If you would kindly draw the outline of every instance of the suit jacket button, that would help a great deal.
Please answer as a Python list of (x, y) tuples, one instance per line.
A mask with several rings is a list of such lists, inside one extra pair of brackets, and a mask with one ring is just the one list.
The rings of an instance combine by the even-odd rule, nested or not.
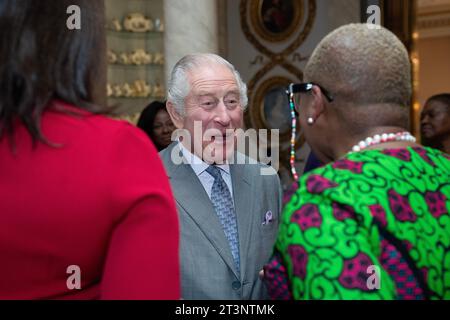
[(235, 290), (239, 290), (241, 287), (241, 283), (238, 281), (234, 281), (232, 284), (232, 288)]

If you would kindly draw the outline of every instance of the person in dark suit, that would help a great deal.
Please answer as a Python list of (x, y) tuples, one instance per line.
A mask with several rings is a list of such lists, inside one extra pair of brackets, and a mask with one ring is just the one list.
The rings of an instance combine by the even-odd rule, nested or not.
[[(178, 251), (179, 231), (175, 204), (166, 174), (155, 149), (144, 133), (126, 122), (112, 120), (105, 116), (106, 61), (106, 39), (104, 33), (104, 1), (78, 0), (2, 0), (0, 6), (0, 20), (2, 27), (0, 42), (0, 202), (0, 299), (176, 299), (180, 298)], [(66, 25), (68, 6), (77, 5), (81, 11), (81, 30), (69, 30)]]
[[(227, 300), (242, 299), (263, 299), (268, 297), (266, 289), (258, 276), (264, 265), (269, 259), (278, 229), (281, 200), (280, 181), (274, 169), (270, 175), (264, 175), (264, 169), (271, 169), (259, 164), (250, 164), (248, 157), (233, 151), (236, 132), (242, 125), (243, 112), (247, 104), (246, 86), (233, 66), (221, 57), (211, 54), (192, 54), (184, 57), (174, 66), (169, 83), (167, 108), (176, 127), (183, 130), (182, 137), (160, 153), (173, 189), (179, 214), (181, 231), (181, 243), (180, 252), (182, 298), (187, 300), (208, 299), (223, 299)], [(208, 132), (213, 130), (217, 133), (212, 140)]]

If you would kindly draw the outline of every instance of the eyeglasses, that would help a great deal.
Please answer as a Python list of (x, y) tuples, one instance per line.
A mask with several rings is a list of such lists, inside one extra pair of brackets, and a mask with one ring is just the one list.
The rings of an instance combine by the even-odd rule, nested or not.
[(325, 89), (321, 86), (315, 83), (309, 82), (311, 83), (301, 83), (299, 84), (291, 83), (288, 88), (287, 93), (290, 98), (292, 94), (301, 93), (305, 93), (311, 91), (315, 85), (316, 86), (319, 87), (326, 98), (330, 103), (334, 101), (334, 97), (330, 94), (328, 90)]

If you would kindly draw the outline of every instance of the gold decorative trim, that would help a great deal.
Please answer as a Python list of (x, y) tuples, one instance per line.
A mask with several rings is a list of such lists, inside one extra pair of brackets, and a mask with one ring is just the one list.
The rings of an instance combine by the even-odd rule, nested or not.
[[(303, 77), (303, 71), (296, 66), (296, 60), (300, 60), (304, 59), (303, 55), (296, 52), (310, 34), (314, 24), (316, 16), (316, 0), (307, 0), (301, 1), (302, 14), (301, 21), (291, 35), (297, 34), (290, 45), (280, 52), (275, 52), (263, 44), (257, 36), (267, 40), (260, 32), (253, 33), (249, 26), (249, 1), (255, 2), (256, 0), (241, 0), (240, 5), (240, 17), (241, 27), (247, 39), (263, 58), (257, 58), (263, 64), (253, 77), (248, 83), (248, 94), (250, 98), (250, 106), (244, 116), (245, 123), (247, 128), (264, 129), (270, 129), (265, 118), (264, 101), (267, 92), (272, 88), (278, 85), (287, 85), (292, 82), (302, 81)], [(280, 132), (280, 165), (287, 170), (289, 169), (289, 159), (290, 153), (285, 152), (288, 147), (291, 136), (291, 132), (289, 129), (285, 132)], [(293, 76), (292, 78), (276, 76), (270, 78), (259, 85), (258, 84), (267, 74), (277, 66), (286, 70)], [(299, 147), (304, 144), (304, 137), (300, 133), (300, 126), (297, 126), (297, 138), (296, 145)], [(250, 21), (252, 16), (259, 11), (251, 10), (250, 15)], [(294, 59), (288, 59), (292, 54)], [(277, 41), (272, 38), (268, 41)], [(307, 3), (307, 9), (304, 8)], [(255, 93), (256, 86), (258, 88)]]
[[(299, 35), (286, 49), (278, 53), (269, 49), (260, 42), (250, 30), (248, 22), (248, 18), (249, 0), (241, 0), (240, 7), (240, 13), (241, 27), (247, 39), (255, 48), (260, 53), (268, 58), (269, 61), (264, 65), (262, 67), (248, 83), (248, 88), (249, 96), (251, 99), (250, 105), (252, 105), (252, 100), (253, 92), (258, 82), (276, 66), (280, 66), (286, 70), (291, 74), (295, 76), (296, 80), (301, 81), (303, 78), (303, 72), (288, 60), (288, 57), (298, 49), (310, 33), (314, 24), (316, 13), (316, 0), (308, 0), (308, 12), (306, 22), (302, 30), (298, 30)], [(245, 122), (248, 127), (254, 127), (253, 118), (249, 111), (245, 115)]]
[[(268, 147), (274, 147), (270, 145), (271, 137), (270, 129), (272, 128), (266, 116), (266, 111), (265, 100), (269, 92), (278, 87), (286, 88), (291, 83), (296, 81), (294, 79), (282, 76), (276, 76), (266, 80), (259, 85), (252, 99), (253, 103), (249, 111), (249, 116), (252, 120), (253, 128), (257, 130), (262, 129), (268, 129)], [(285, 144), (289, 144), (291, 137), (291, 121), (290, 110), (287, 110), (287, 126), (284, 131), (280, 129), (279, 136), (280, 139), (279, 150), (286, 150), (281, 147)], [(286, 152), (281, 152), (279, 160), (282, 167), (289, 169), (290, 154)], [(296, 137), (296, 145), (300, 146), (304, 144), (304, 137), (301, 133), (300, 126), (297, 126)], [(283, 113), (283, 110), (274, 110), (275, 113)], [(286, 102), (286, 108), (289, 108), (289, 102)], [(286, 96), (286, 100), (288, 100), (287, 95)]]
[[(270, 78), (262, 83), (255, 92), (254, 99), (253, 107), (251, 111), (252, 115), (253, 123), (256, 129), (272, 129), (266, 117), (266, 113), (265, 106), (264, 102), (267, 95), (270, 91), (278, 87), (286, 88), (290, 83), (295, 82), (292, 78), (282, 77), (278, 76), (276, 77)], [(282, 132), (280, 128), (280, 139), (282, 140), (290, 137), (290, 118), (289, 120), (289, 126)], [(289, 106), (288, 101), (285, 106), (287, 107)], [(287, 101), (287, 94), (286, 99)]]
[(446, 27), (450, 27), (450, 16), (446, 16), (442, 17), (436, 17), (432, 19), (419, 19), (417, 25), (419, 29), (429, 29)]
[(250, 19), (253, 27), (255, 31), (259, 36), (265, 40), (272, 42), (280, 42), (284, 41), (293, 35), (299, 28), (303, 24), (304, 16), (304, 0), (291, 0), (292, 7), (292, 15), (291, 22), (284, 31), (278, 32), (274, 32), (268, 28), (265, 19), (263, 12), (264, 7), (267, 0), (250, 0)]
[(421, 18), (425, 18), (432, 17), (440, 15), (445, 15), (450, 14), (450, 9), (447, 9), (445, 10), (433, 12), (419, 12), (418, 15), (419, 19)]

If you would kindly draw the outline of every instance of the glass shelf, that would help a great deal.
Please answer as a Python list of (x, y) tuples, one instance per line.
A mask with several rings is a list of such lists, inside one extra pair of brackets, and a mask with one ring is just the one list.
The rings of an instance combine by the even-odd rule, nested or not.
[[(131, 13), (140, 13), (152, 20), (154, 24), (158, 19), (163, 22), (164, 13), (163, 6), (164, 0), (105, 0), (106, 14), (106, 25), (104, 26), (107, 37), (108, 48), (116, 54), (117, 60), (113, 63), (108, 64), (108, 83), (112, 86), (118, 85), (122, 86), (127, 83), (131, 86), (138, 80), (144, 81), (147, 85), (151, 86), (151, 93), (153, 93), (155, 84), (165, 85), (165, 64), (123, 64), (120, 56), (125, 53), (128, 57), (138, 50), (142, 50), (151, 55), (152, 61), (156, 54), (164, 54), (164, 48), (165, 34), (164, 30), (160, 31), (155, 26), (154, 30), (145, 32), (131, 32), (125, 29), (123, 22), (125, 17)], [(139, 113), (151, 102), (157, 100), (165, 100), (165, 97), (156, 97), (152, 94), (145, 97), (138, 97), (112, 96), (108, 97), (108, 104), (118, 106), (117, 111), (127, 115)], [(119, 31), (114, 28), (115, 19), (123, 28)]]
[(166, 98), (161, 96), (156, 96), (150, 95), (152, 96), (142, 97), (117, 97), (111, 96), (106, 99), (117, 100), (142, 100), (144, 99), (149, 100), (147, 99), (154, 100), (159, 100), (157, 99), (163, 100)]
[(149, 37), (159, 37), (163, 35), (165, 33), (162, 31), (157, 31), (139, 32), (119, 31), (108, 29), (107, 30), (107, 34), (113, 36), (129, 38), (130, 37), (142, 38)]
[(122, 64), (108, 64), (108, 68), (109, 67), (112, 69), (140, 69), (144, 67), (145, 68), (154, 68), (156, 69), (165, 67), (163, 66), (165, 65), (157, 64), (146, 64), (138, 65), (128, 64), (130, 65)]

